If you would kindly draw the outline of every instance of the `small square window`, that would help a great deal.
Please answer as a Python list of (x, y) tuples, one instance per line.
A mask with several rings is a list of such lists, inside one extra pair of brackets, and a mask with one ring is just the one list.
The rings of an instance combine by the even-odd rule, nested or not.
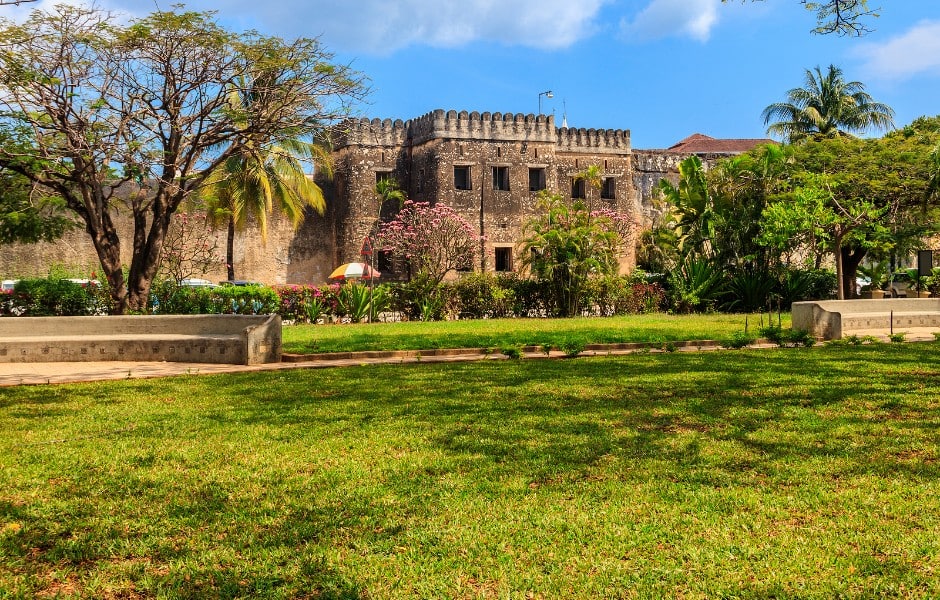
[(529, 168), (529, 190), (534, 192), (546, 189), (546, 183), (545, 168)]
[(494, 190), (503, 191), (509, 191), (509, 167), (502, 166), (492, 167), (493, 188)]
[(375, 178), (376, 184), (384, 180), (389, 181), (393, 179), (392, 172), (390, 171), (375, 171)]
[(603, 179), (601, 194), (601, 199), (616, 199), (616, 178), (612, 177), (607, 177)]
[(454, 166), (454, 185), (457, 190), (472, 190), (471, 181), (471, 167), (469, 166)]
[(572, 178), (571, 196), (574, 199), (586, 199), (586, 190), (585, 183), (584, 179), (577, 178), (573, 179)]
[(508, 272), (512, 271), (512, 247), (495, 247), (495, 271), (500, 272)]

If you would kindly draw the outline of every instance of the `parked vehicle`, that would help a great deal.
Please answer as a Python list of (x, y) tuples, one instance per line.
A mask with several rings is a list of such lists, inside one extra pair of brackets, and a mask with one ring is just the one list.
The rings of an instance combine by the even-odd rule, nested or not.
[(217, 288), (220, 286), (210, 281), (205, 279), (193, 278), (187, 278), (180, 281), (178, 285), (185, 287), (213, 288)]
[(256, 282), (245, 280), (225, 280), (218, 283), (222, 286), (235, 286), (239, 287), (256, 286), (262, 286), (263, 284)]
[(15, 285), (18, 280), (3, 280), (0, 284), (0, 293), (7, 294), (12, 294), (14, 290)]

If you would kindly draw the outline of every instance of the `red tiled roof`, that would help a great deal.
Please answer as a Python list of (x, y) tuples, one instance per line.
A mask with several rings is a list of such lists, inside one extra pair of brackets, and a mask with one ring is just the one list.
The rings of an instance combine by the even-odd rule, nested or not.
[(699, 154), (714, 153), (739, 154), (750, 150), (761, 144), (777, 143), (770, 139), (717, 139), (699, 133), (695, 133), (672, 146), (666, 150), (670, 152)]

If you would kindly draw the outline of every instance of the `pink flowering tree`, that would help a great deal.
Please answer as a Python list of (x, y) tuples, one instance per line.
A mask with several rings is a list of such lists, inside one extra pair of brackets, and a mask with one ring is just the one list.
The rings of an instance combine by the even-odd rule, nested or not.
[(599, 226), (609, 231), (616, 233), (618, 240), (615, 247), (615, 252), (620, 255), (626, 254), (635, 246), (636, 236), (638, 225), (637, 220), (631, 215), (608, 208), (591, 211), (591, 216)]
[(412, 279), (424, 279), (429, 290), (435, 289), (449, 272), (471, 268), (479, 252), (482, 239), (472, 224), (447, 205), (406, 200), (395, 219), (382, 224), (378, 238), (381, 249), (392, 252), (393, 258), (406, 266)]

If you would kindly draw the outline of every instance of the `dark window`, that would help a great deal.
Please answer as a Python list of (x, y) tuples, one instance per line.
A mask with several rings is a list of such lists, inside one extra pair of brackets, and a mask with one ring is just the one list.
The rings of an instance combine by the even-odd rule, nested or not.
[(582, 179), (572, 179), (571, 195), (572, 199), (586, 199), (585, 186), (585, 181)]
[(601, 199), (616, 199), (616, 178), (612, 177), (603, 178), (603, 182), (601, 192)]
[(495, 247), (495, 270), (498, 272), (507, 272), (512, 271), (512, 247)]
[(375, 175), (375, 179), (376, 183), (378, 183), (384, 180), (391, 180), (393, 179), (391, 171), (376, 171)]
[(497, 166), (492, 168), (493, 188), (494, 190), (505, 191), (509, 191), (509, 167), (501, 167)]
[(472, 189), (471, 182), (471, 166), (454, 166), (454, 181), (455, 189), (460, 190), (468, 190)]
[(540, 191), (546, 188), (545, 168), (529, 168), (529, 191)]
[(391, 275), (394, 269), (391, 251), (381, 250), (377, 254), (377, 259), (376, 268), (381, 273)]

